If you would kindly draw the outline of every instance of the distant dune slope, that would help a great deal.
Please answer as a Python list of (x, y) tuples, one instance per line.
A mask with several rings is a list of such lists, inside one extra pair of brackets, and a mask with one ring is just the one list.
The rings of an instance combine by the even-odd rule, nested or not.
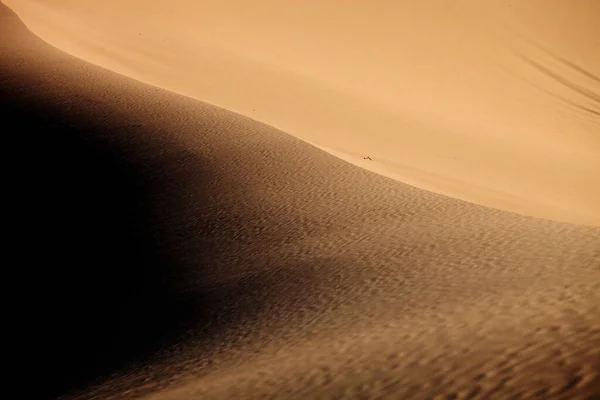
[(0, 3), (0, 119), (10, 179), (3, 183), (9, 238), (3, 266), (20, 277), (6, 279), (9, 315), (19, 319), (4, 318), (5, 331), (17, 337), (6, 342), (19, 358), (4, 363), (25, 381), (7, 380), (6, 392), (17, 398), (114, 399), (144, 398), (148, 400), (381, 398), (388, 399), (598, 399), (600, 389), (600, 228), (526, 217), (422, 190), (349, 164), (290, 135), (250, 118), (116, 74), (55, 49), (34, 36), (11, 10)]
[(230, 0), (122, 0), (117, 2), (82, 0), (5, 0), (35, 34), (59, 49), (133, 78), (228, 109), (271, 125), (363, 167), (410, 184), (469, 201), (527, 215), (600, 226), (600, 2), (593, 0), (336, 1)]

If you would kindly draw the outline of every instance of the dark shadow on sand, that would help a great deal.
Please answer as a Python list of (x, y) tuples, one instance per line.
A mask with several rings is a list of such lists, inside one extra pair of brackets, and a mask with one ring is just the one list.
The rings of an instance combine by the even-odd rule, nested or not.
[[(26, 382), (18, 387), (21, 398), (52, 398), (62, 394), (79, 393), (84, 397), (131, 396), (156, 391), (198, 368), (210, 368), (212, 360), (201, 356), (221, 347), (223, 337), (257, 315), (285, 303), (281, 299), (297, 297), (324, 275), (314, 275), (314, 268), (297, 257), (263, 259), (262, 252), (270, 250), (272, 244), (301, 242), (308, 232), (317, 235), (329, 228), (301, 220), (302, 210), (271, 212), (261, 204), (246, 179), (251, 173), (241, 170), (257, 160), (258, 179), (288, 180), (289, 176), (273, 174), (262, 165), (262, 157), (248, 153), (240, 138), (249, 126), (235, 122), (233, 113), (225, 115), (227, 124), (214, 123), (206, 104), (140, 83), (66, 54), (35, 37), (12, 11), (0, 3), (0, 124), (9, 179), (3, 191), (12, 223), (4, 226), (11, 239), (8, 270), (17, 272), (18, 277), (10, 279), (12, 308), (17, 318), (7, 323), (16, 338), (20, 368), (14, 372)], [(302, 167), (302, 161), (277, 156), (290, 172)], [(295, 188), (282, 190), (282, 196), (292, 195)], [(244, 156), (247, 166), (235, 164)], [(230, 194), (232, 188), (238, 189), (233, 200)], [(237, 336), (226, 343), (245, 339)]]
[[(80, 112), (71, 116), (40, 81), (27, 61), (27, 48), (11, 42), (17, 33), (40, 46), (40, 41), (28, 32), (13, 12), (0, 3), (0, 36), (0, 130), (4, 138), (3, 150), (10, 177), (3, 188), (10, 223), (4, 226), (6, 235), (10, 236), (9, 252), (14, 258), (6, 256), (4, 268), (16, 271), (18, 278), (9, 282), (15, 320), (7, 324), (16, 338), (19, 362), (26, 367), (14, 372), (30, 383), (19, 391), (22, 398), (51, 398), (78, 388), (133, 361), (142, 362), (175, 336), (188, 318), (190, 308), (203, 308), (196, 300), (193, 305), (173, 288), (175, 266), (169, 260), (168, 248), (159, 244), (156, 203), (157, 193), (162, 190), (155, 177), (161, 173), (159, 164), (149, 169), (130, 159), (131, 151), (125, 152), (123, 142), (106, 140), (108, 127), (97, 122), (100, 116)], [(200, 163), (189, 163), (191, 168), (201, 168)]]
[(17, 331), (29, 334), (26, 352), (32, 355), (28, 362), (35, 377), (35, 389), (51, 396), (81, 385), (94, 376), (105, 374), (131, 360), (138, 360), (155, 351), (184, 317), (185, 304), (170, 288), (173, 270), (165, 253), (155, 240), (152, 211), (147, 206), (147, 193), (153, 189), (144, 175), (119, 155), (118, 149), (93, 141), (96, 132), (53, 118), (53, 105), (30, 105), (13, 94), (0, 111), (2, 131), (19, 137), (11, 158), (16, 158), (11, 168), (16, 182), (4, 193), (15, 206), (9, 211), (16, 224), (11, 234), (13, 244), (21, 253), (12, 263), (26, 281), (19, 283), (19, 299), (16, 303), (25, 322)]

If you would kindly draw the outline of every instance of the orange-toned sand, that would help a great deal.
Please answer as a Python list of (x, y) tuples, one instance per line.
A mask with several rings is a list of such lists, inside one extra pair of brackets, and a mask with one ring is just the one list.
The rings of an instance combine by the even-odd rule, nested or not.
[[(32, 258), (28, 272), (43, 285), (32, 318), (40, 337), (32, 382), (55, 383), (52, 393), (78, 389), (72, 398), (219, 399), (309, 398), (472, 399), (595, 399), (600, 395), (600, 183), (600, 1), (256, 1), (160, 1), (4, 0), (0, 15), (0, 80), (3, 90), (3, 119), (14, 123), (10, 134), (23, 140), (29, 163), (41, 175), (23, 190), (30, 198)], [(58, 233), (61, 226), (74, 227), (68, 234)], [(60, 266), (48, 271), (51, 260)]]
[(118, 5), (106, 1), (58, 0), (7, 0), (33, 32), (61, 50), (119, 73), (259, 120), (325, 149), (353, 163), (410, 184), (461, 199), (527, 215), (577, 223), (600, 225), (600, 54), (599, 2), (595, 0), (461, 1), (301, 1), (261, 0), (250, 3), (244, 0), (170, 0), (121, 0)]

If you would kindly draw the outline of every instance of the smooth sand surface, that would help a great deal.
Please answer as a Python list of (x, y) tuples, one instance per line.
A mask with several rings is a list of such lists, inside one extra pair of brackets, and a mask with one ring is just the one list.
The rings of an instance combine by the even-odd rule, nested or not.
[(600, 2), (593, 0), (530, 0), (509, 2), (502, 0), (357, 1), (317, 0), (301, 1), (261, 0), (250, 3), (244, 0), (121, 0), (117, 2), (82, 0), (6, 0), (6, 4), (17, 12), (33, 33), (62, 50), (93, 63), (134, 78), (260, 120), (360, 166), (421, 188), (480, 204), (537, 217), (600, 226), (600, 24)]
[[(42, 1), (4, 1), (21, 14), (28, 27), (5, 5), (0, 6), (0, 109), (4, 137), (17, 143), (8, 155), (17, 181), (8, 191), (16, 204), (8, 209), (19, 221), (10, 236), (25, 248), (17, 266), (28, 278), (18, 281), (25, 322), (13, 325), (25, 344), (17, 347), (26, 361), (20, 398), (35, 398), (32, 393), (78, 399), (329, 399), (333, 398), (448, 399), (596, 399), (600, 394), (600, 228), (517, 215), (423, 190), (348, 163), (282, 131), (242, 115), (103, 69), (46, 44), (27, 29), (53, 40), (71, 31), (72, 52), (132, 76), (158, 82), (166, 76), (217, 103), (240, 101), (236, 106), (253, 118), (249, 108), (256, 98), (258, 119), (279, 118), (274, 125), (296, 127), (299, 138), (318, 127), (312, 142), (350, 154), (363, 144), (373, 159), (396, 154), (409, 165), (407, 174), (418, 181), (426, 167), (436, 172), (436, 185), (455, 173), (457, 192), (470, 187), (467, 178), (484, 182), (495, 190), (517, 192), (524, 202), (549, 217), (539, 197), (550, 195), (557, 218), (597, 222), (596, 188), (598, 129), (593, 99), (548, 79), (557, 91), (547, 96), (535, 90), (519, 92), (521, 104), (509, 104), (510, 82), (473, 75), (435, 81), (444, 87), (418, 98), (417, 75), (432, 73), (433, 47), (410, 71), (394, 74), (414, 96), (414, 114), (403, 123), (384, 100), (343, 91), (351, 76), (362, 76), (365, 90), (376, 86), (370, 64), (356, 65), (342, 57), (354, 51), (348, 43), (335, 46), (339, 86), (295, 79), (299, 71), (269, 70), (275, 61), (292, 55), (275, 53), (250, 72), (233, 51), (218, 59), (216, 46), (196, 47), (195, 57), (180, 58), (204, 29), (218, 30), (227, 44), (244, 39), (249, 54), (268, 21), (281, 24), (281, 33), (291, 25), (266, 12), (284, 13), (283, 6), (268, 8), (266, 0), (238, 14), (235, 7), (223, 15), (256, 28), (242, 37), (220, 19), (226, 8), (207, 3), (198, 32), (189, 32), (193, 18), (184, 2), (77, 2)], [(353, 24), (363, 41), (374, 44), (374, 58), (386, 56), (394, 67), (418, 53), (386, 53), (377, 39), (398, 17), (378, 9), (382, 22), (368, 26)], [(591, 14), (572, 21), (567, 2), (550, 2), (539, 10), (539, 26), (551, 29), (544, 18), (552, 7), (564, 8), (560, 21), (581, 30), (566, 32), (559, 45), (571, 34), (589, 39), (575, 44), (587, 49), (593, 39), (581, 33), (590, 27)], [(475, 110), (464, 110), (468, 102), (453, 102), (454, 90), (470, 79), (481, 79), (481, 89), (493, 103), (478, 102)], [(544, 59), (574, 79), (595, 80), (585, 58), (570, 66), (547, 54)], [(333, 5), (316, 27), (294, 38), (315, 43), (325, 29), (338, 36), (345, 26), (331, 26)], [(448, 57), (459, 50), (447, 20), (426, 42), (444, 38)], [(403, 41), (416, 40), (410, 33), (423, 23), (403, 15)], [(460, 152), (472, 165), (452, 164), (443, 149)], [(305, 53), (289, 59), (307, 74), (321, 65), (302, 65)], [(402, 132), (383, 130), (389, 123), (416, 127)], [(282, 34), (269, 37), (284, 50), (290, 38)], [(164, 37), (157, 12), (170, 29), (184, 30)], [(429, 100), (432, 120), (416, 111)], [(588, 110), (563, 102), (563, 95), (587, 105)], [(440, 23), (442, 12), (433, 6), (429, 19)], [(463, 92), (465, 98), (477, 98), (475, 83)], [(399, 135), (414, 148), (394, 147)], [(372, 17), (376, 9), (366, 8), (356, 16)], [(492, 191), (482, 190), (480, 194), (493, 204)], [(176, 61), (164, 59), (172, 47)], [(351, 21), (341, 7), (340, 21)], [(411, 98), (397, 97), (408, 108)], [(484, 126), (489, 139), (477, 136)], [(135, 38), (157, 35), (147, 42)], [(576, 2), (594, 8), (596, 2)]]

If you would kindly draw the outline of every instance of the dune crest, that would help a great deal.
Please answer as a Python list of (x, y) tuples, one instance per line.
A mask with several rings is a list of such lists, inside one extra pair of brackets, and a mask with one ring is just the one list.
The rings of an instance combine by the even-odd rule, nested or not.
[(5, 3), (16, 11), (33, 32), (59, 49), (127, 76), (249, 116), (319, 146), (348, 161), (415, 186), (484, 205), (533, 216), (600, 226), (600, 52), (599, 3), (593, 0), (508, 2), (502, 1), (396, 1), (374, 2), (303, 1), (293, 2), (262, 0), (249, 5), (242, 1), (207, 1), (175, 0), (170, 2), (127, 0), (119, 2), (9, 0)]
[[(7, 392), (16, 387), (20, 398), (189, 400), (222, 399), (330, 399), (334, 398), (447, 399), (597, 399), (600, 394), (600, 228), (527, 217), (470, 203), (411, 186), (352, 165), (282, 131), (242, 115), (109, 71), (52, 47), (30, 32), (17, 15), (0, 1), (0, 119), (10, 146), (7, 197), (9, 243), (8, 270), (17, 272), (7, 325), (17, 360), (7, 362), (24, 382), (9, 380)], [(238, 59), (220, 51), (198, 53), (224, 57), (204, 60), (223, 84), (236, 75), (236, 84), (220, 88), (227, 99), (246, 81), (274, 91), (256, 97), (280, 111), (298, 112), (304, 108), (268, 101), (270, 95), (284, 96), (292, 86), (276, 86), (260, 67), (244, 76)], [(339, 92), (335, 101), (356, 111), (335, 121), (347, 127), (355, 143), (370, 143), (362, 128), (395, 120), (361, 119), (382, 112), (381, 102)], [(97, 47), (80, 47), (111, 62), (137, 69), (143, 65), (155, 78), (157, 56), (138, 63), (140, 44), (125, 52), (126, 38), (104, 49), (98, 36)], [(153, 21), (160, 10), (166, 23), (174, 12), (183, 22), (170, 28), (190, 29), (176, 3), (123, 2), (123, 14)], [(77, 20), (77, 2), (49, 1), (52, 10), (40, 24), (65, 33)], [(403, 122), (441, 139), (451, 114), (438, 126), (426, 125), (406, 108)], [(428, 175), (409, 163), (405, 169), (416, 179), (435, 178), (446, 184), (451, 171), (438, 171), (432, 155), (420, 154), (432, 163)], [(115, 31), (121, 26), (113, 8), (122, 2), (90, 2), (84, 14), (97, 10), (99, 21), (115, 13)], [(354, 162), (373, 168), (387, 147), (380, 144), (366, 154), (356, 152)], [(293, 86), (309, 103), (318, 87), (323, 98), (330, 96), (320, 83)], [(595, 79), (588, 65), (570, 60), (565, 65), (587, 79)], [(95, 32), (92, 22), (71, 39), (77, 44)], [(570, 86), (593, 98), (590, 88), (572, 80)], [(421, 139), (407, 134), (402, 137), (417, 149)], [(250, 14), (252, 20), (268, 10), (264, 3)], [(216, 69), (216, 61), (232, 66), (228, 73)], [(431, 142), (439, 157), (446, 142)], [(278, 70), (283, 83), (292, 76)], [(332, 116), (337, 106), (320, 115)]]

